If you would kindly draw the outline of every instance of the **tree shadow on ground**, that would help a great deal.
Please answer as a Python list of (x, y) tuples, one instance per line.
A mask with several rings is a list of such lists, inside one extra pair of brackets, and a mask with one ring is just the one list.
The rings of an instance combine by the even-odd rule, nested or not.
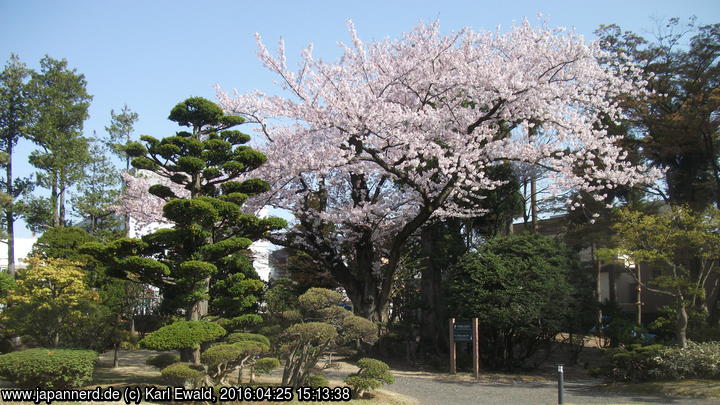
[(100, 358), (96, 365), (93, 375), (91, 386), (107, 386), (144, 385), (164, 385), (162, 377), (159, 370), (146, 364), (145, 361), (151, 356), (158, 354), (158, 352), (146, 350), (137, 350), (133, 351), (119, 351), (119, 367), (113, 368), (113, 352), (111, 351), (101, 354)]

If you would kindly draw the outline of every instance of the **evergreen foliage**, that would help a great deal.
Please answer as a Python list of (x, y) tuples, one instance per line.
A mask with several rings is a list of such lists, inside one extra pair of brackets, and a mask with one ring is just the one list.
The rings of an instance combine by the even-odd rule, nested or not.
[(280, 367), (281, 365), (279, 360), (275, 358), (261, 358), (254, 363), (253, 368), (254, 372), (261, 374), (268, 374), (274, 370)]
[[(647, 98), (624, 97), (618, 101), (630, 113), (631, 119), (625, 123), (626, 135), (625, 144), (639, 157), (665, 170), (665, 189), (652, 191), (672, 204), (684, 204), (699, 210), (713, 204), (720, 208), (720, 122), (717, 118), (717, 112), (720, 107), (720, 62), (720, 24), (696, 25), (693, 18), (684, 28), (677, 17), (663, 22), (664, 27), (653, 40), (648, 40), (635, 33), (623, 30), (617, 25), (603, 25), (596, 31), (604, 48), (612, 52), (612, 56), (621, 54), (641, 64), (649, 80), (648, 87), (654, 92)], [(685, 41), (689, 46), (680, 46)]]
[(73, 214), (82, 219), (79, 224), (91, 234), (106, 239), (110, 239), (121, 235), (121, 223), (115, 215), (113, 208), (118, 202), (120, 194), (120, 174), (111, 161), (107, 156), (107, 149), (101, 146), (96, 139), (89, 146), (90, 158), (85, 168), (85, 176), (77, 183), (76, 192), (72, 193), (71, 201)]
[(576, 288), (570, 281), (571, 275), (579, 270), (579, 264), (567, 248), (554, 239), (534, 234), (519, 234), (492, 239), (475, 252), (466, 254), (451, 271), (448, 282), (447, 297), (450, 316), (463, 319), (478, 317), (480, 322), (483, 363), (489, 367), (510, 369), (523, 364), (539, 347), (539, 343), (547, 345), (553, 343), (557, 333), (573, 329), (569, 321), (575, 318), (574, 311), (582, 311)]
[(615, 350), (611, 353), (612, 369), (608, 374), (612, 379), (620, 381), (679, 380), (695, 378), (702, 379), (716, 379), (720, 377), (720, 344), (716, 342), (697, 343), (689, 341), (686, 348), (662, 346), (658, 345), (642, 346), (637, 344)]
[(169, 386), (178, 386), (190, 388), (193, 388), (200, 385), (205, 375), (202, 371), (195, 368), (191, 365), (186, 363), (176, 363), (164, 368), (161, 372), (162, 376)]
[(43, 258), (59, 258), (82, 263), (86, 263), (90, 257), (80, 252), (80, 246), (85, 244), (94, 240), (84, 229), (75, 227), (52, 227), (45, 231), (38, 239), (31, 251), (31, 255)]
[(0, 75), (0, 150), (4, 155), (2, 161), (5, 171), (5, 176), (0, 181), (0, 186), (2, 190), (0, 206), (4, 214), (1, 221), (9, 239), (8, 250), (9, 273), (14, 276), (15, 271), (14, 256), (14, 223), (23, 213), (22, 207), (14, 205), (12, 201), (31, 191), (34, 185), (30, 178), (14, 178), (13, 169), (13, 161), (14, 149), (20, 139), (27, 135), (27, 128), (32, 122), (32, 114), (26, 79), (30, 76), (30, 70), (19, 60), (18, 56), (13, 54)]
[(341, 301), (341, 296), (336, 292), (330, 290), (318, 288), (312, 288), (298, 298), (298, 311), (285, 311), (280, 315), (281, 321), (289, 325), (278, 337), (281, 344), (280, 351), (285, 361), (282, 385), (288, 385), (296, 388), (306, 384), (311, 373), (317, 365), (321, 355), (331, 348), (345, 342), (361, 342), (372, 344), (376, 342), (378, 338), (376, 325), (367, 319), (354, 315), (349, 311), (339, 306)]
[(146, 348), (153, 350), (175, 350), (191, 348), (198, 348), (201, 343), (212, 341), (218, 339), (226, 334), (226, 331), (220, 326), (212, 322), (196, 321), (178, 321), (163, 327), (148, 335), (139, 342), (140, 346)]
[(226, 342), (231, 343), (235, 343), (241, 341), (249, 341), (256, 342), (265, 346), (270, 347), (270, 340), (265, 336), (260, 334), (241, 332), (237, 332), (228, 335), (225, 340)]
[[(223, 115), (222, 111), (210, 101), (194, 96), (172, 108), (169, 119), (190, 128), (191, 132), (181, 131), (174, 136), (158, 139), (148, 136), (141, 137), (143, 143), (135, 142), (127, 145), (126, 151), (134, 155), (132, 164), (135, 168), (154, 171), (157, 176), (167, 179), (173, 187), (181, 187), (189, 192), (189, 198), (180, 198), (172, 188), (163, 184), (150, 187), (149, 193), (164, 199), (163, 217), (175, 225), (172, 229), (162, 229), (138, 239), (119, 239), (108, 244), (87, 245), (86, 249), (109, 266), (111, 274), (139, 280), (159, 287), (164, 298), (162, 307), (170, 313), (183, 308), (188, 320), (197, 320), (208, 314), (209, 299), (220, 315), (235, 316), (255, 303), (254, 295), (260, 288), (258, 281), (247, 279), (242, 272), (248, 263), (239, 258), (250, 244), (268, 231), (284, 226), (284, 221), (274, 218), (262, 219), (243, 213), (241, 206), (247, 198), (268, 189), (264, 182), (256, 179), (237, 181), (238, 176), (246, 176), (265, 161), (264, 155), (244, 145), (250, 138), (230, 128), (243, 122), (241, 118)], [(129, 207), (129, 211), (146, 209), (139, 207)], [(210, 292), (219, 294), (211, 299)]]
[(105, 145), (116, 155), (125, 161), (125, 171), (130, 170), (130, 156), (133, 152), (127, 147), (131, 142), (132, 134), (134, 130), (134, 125), (139, 118), (138, 114), (134, 112), (125, 104), (121, 111), (116, 114), (114, 110), (111, 110), (111, 122), (109, 126), (105, 127), (108, 136), (105, 140)]
[(0, 375), (22, 388), (65, 389), (82, 387), (91, 380), (95, 362), (98, 357), (96, 352), (87, 350), (50, 349), (44, 348), (36, 348), (0, 355)]
[(88, 116), (89, 104), (92, 98), (86, 91), (87, 83), (84, 76), (69, 68), (66, 60), (57, 60), (47, 56), (40, 60), (41, 72), (33, 72), (28, 85), (28, 91), (34, 113), (33, 124), (28, 130), (31, 140), (41, 148), (30, 153), (29, 162), (40, 171), (37, 174), (37, 184), (50, 190), (50, 205), (52, 222), (48, 224), (34, 224), (38, 226), (64, 226), (66, 221), (65, 199), (70, 188), (85, 176), (84, 168), (90, 160), (88, 140), (82, 136), (83, 122)]
[(362, 358), (357, 363), (359, 368), (358, 372), (347, 377), (344, 382), (352, 387), (357, 397), (362, 397), (364, 393), (371, 390), (380, 388), (384, 384), (393, 384), (395, 380), (394, 376), (390, 373), (390, 369), (387, 364), (379, 360), (368, 358)]
[(240, 331), (247, 332), (248, 330), (256, 327), (263, 323), (263, 319), (260, 315), (254, 314), (245, 314), (240, 316), (229, 319), (225, 318), (221, 318), (215, 321), (229, 332), (233, 332)]

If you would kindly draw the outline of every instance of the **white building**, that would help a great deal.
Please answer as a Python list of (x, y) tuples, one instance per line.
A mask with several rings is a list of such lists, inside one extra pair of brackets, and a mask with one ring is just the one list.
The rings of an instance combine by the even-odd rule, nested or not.
[[(15, 268), (21, 268), (25, 267), (24, 259), (28, 257), (33, 245), (37, 241), (38, 237), (26, 238), (20, 238), (16, 237), (14, 240), (15, 254)], [(8, 259), (7, 240), (2, 240), (0, 243), (0, 269), (8, 269)]]

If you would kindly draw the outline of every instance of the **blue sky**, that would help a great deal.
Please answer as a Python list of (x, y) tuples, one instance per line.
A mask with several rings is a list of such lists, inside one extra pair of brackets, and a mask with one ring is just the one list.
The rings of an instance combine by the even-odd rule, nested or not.
[[(86, 135), (104, 134), (104, 128), (109, 122), (111, 109), (120, 110), (125, 103), (140, 116), (135, 133), (161, 137), (173, 134), (177, 128), (166, 118), (173, 105), (190, 96), (201, 96), (215, 100), (214, 84), (244, 92), (258, 89), (272, 94), (276, 78), (263, 68), (256, 56), (255, 32), (259, 32), (270, 47), (274, 47), (280, 37), (285, 40), (290, 64), (308, 42), (314, 43), (314, 54), (327, 60), (335, 59), (339, 54), (337, 40), (348, 42), (346, 20), (351, 17), (363, 41), (396, 36), (409, 30), (420, 21), (439, 20), (443, 31), (458, 30), (466, 26), (478, 30), (509, 26), (525, 17), (534, 20), (538, 13), (545, 15), (551, 26), (574, 27), (589, 40), (594, 39), (593, 32), (600, 24), (615, 24), (650, 37), (655, 20), (672, 17), (687, 18), (695, 14), (701, 24), (720, 22), (720, 0), (653, 1), (635, 0), (613, 1), (443, 1), (226, 1), (118, 1), (0, 0), (0, 54), (3, 66), (11, 53), (17, 53), (28, 66), (35, 69), (43, 55), (67, 59), (70, 65), (86, 76), (89, 92), (94, 97), (85, 129)], [(25, 141), (16, 156), (18, 175), (33, 173), (26, 159), (33, 146)], [(29, 232), (20, 225), (19, 237), (29, 236)]]

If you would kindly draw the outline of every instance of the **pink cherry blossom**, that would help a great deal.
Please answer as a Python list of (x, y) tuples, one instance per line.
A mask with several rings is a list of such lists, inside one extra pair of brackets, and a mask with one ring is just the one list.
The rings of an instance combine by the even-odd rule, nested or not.
[(623, 113), (614, 101), (620, 96), (645, 97), (640, 69), (624, 60), (601, 63), (614, 57), (570, 30), (533, 26), (526, 21), (506, 32), (478, 32), (468, 29), (442, 35), (437, 24), (421, 25), (398, 39), (364, 43), (349, 22), (351, 45), (340, 43), (344, 55), (335, 63), (313, 58), (311, 46), (304, 50), (298, 71), (288, 69), (282, 42), (274, 57), (258, 37), (259, 57), (266, 67), (278, 75), (282, 97), (256, 93), (230, 95), (218, 88), (218, 97), (225, 112), (245, 117), (269, 141), (262, 149), (269, 161), (252, 175), (262, 177), (274, 187), (261, 202), (292, 211), (304, 226), (272, 238), (275, 242), (304, 249), (329, 266), (362, 314), (379, 320), (387, 310), (387, 295), (404, 240), (432, 217), (482, 215), (481, 211), (467, 204), (478, 190), (492, 189), (502, 184), (486, 176), (488, 167), (509, 161), (541, 166), (551, 172), (554, 193), (583, 189), (601, 197), (604, 191), (618, 184), (632, 185), (654, 181), (660, 173), (644, 166), (633, 166), (616, 143), (619, 138), (608, 135), (600, 119), (620, 120)]
[(114, 207), (116, 215), (123, 215), (127, 214), (131, 217), (133, 226), (132, 233), (137, 235), (142, 234), (142, 230), (148, 227), (156, 224), (163, 227), (171, 225), (162, 215), (162, 210), (166, 201), (148, 192), (149, 187), (156, 184), (162, 184), (169, 187), (179, 198), (189, 198), (190, 194), (189, 191), (165, 178), (146, 170), (140, 170), (134, 176), (126, 172), (122, 174), (123, 180), (125, 185), (120, 204)]

